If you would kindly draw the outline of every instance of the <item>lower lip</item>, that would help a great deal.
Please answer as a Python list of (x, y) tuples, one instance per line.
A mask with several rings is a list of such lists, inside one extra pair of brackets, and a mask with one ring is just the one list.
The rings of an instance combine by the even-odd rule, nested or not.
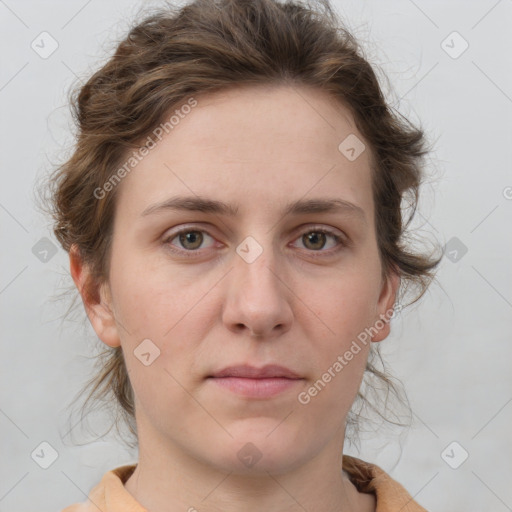
[(218, 378), (212, 377), (209, 379), (222, 387), (242, 396), (254, 398), (269, 398), (291, 389), (303, 380), (301, 379), (293, 379), (274, 377), (276, 378), (263, 378), (257, 379), (251, 378), (225, 377)]

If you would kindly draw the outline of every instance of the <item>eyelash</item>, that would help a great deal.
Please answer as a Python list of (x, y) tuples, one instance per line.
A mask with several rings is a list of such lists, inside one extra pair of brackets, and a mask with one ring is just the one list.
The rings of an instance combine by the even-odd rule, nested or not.
[[(319, 250), (317, 251), (305, 249), (306, 251), (310, 252), (312, 257), (320, 257), (332, 255), (349, 245), (348, 241), (339, 235), (328, 229), (324, 228), (317, 228), (313, 227), (301, 233), (298, 238), (309, 233), (322, 233), (331, 237), (337, 242), (337, 247), (326, 250)], [(190, 227), (189, 228), (185, 228), (167, 237), (163, 240), (163, 244), (167, 246), (167, 249), (173, 253), (190, 258), (194, 258), (200, 249), (191, 250), (181, 249), (176, 249), (170, 242), (179, 237), (179, 235), (194, 232), (205, 233), (212, 238), (215, 238), (204, 229), (197, 229)]]

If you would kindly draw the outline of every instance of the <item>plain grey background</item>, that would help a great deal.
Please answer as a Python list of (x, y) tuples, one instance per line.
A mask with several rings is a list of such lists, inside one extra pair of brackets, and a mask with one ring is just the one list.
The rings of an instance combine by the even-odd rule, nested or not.
[[(407, 431), (380, 431), (365, 435), (360, 450), (347, 446), (347, 452), (382, 466), (428, 510), (512, 511), (512, 442), (512, 333), (512, 239), (510, 227), (512, 218), (512, 73), (510, 64), (512, 1), (338, 0), (333, 3), (347, 25), (364, 44), (368, 58), (386, 73), (394, 90), (384, 88), (392, 103), (414, 122), (420, 122), (435, 145), (427, 168), (432, 177), (424, 192), (415, 228), (420, 236), (434, 236), (446, 250), (436, 281), (420, 304), (401, 313), (394, 321), (392, 334), (382, 345), (392, 372), (404, 382), (414, 413), (414, 425)], [(33, 203), (35, 182), (68, 154), (72, 142), (70, 116), (66, 100), (67, 88), (99, 67), (113, 51), (115, 39), (123, 34), (143, 3), (139, 1), (62, 0), (58, 1), (0, 0), (1, 54), (0, 79), (2, 185), (0, 207), (3, 243), (0, 300), (2, 335), (0, 429), (3, 455), (0, 470), (0, 510), (52, 512), (84, 499), (106, 471), (138, 459), (111, 437), (93, 441), (75, 424), (70, 438), (67, 407), (93, 370), (89, 358), (100, 343), (78, 314), (76, 322), (60, 322), (68, 303), (51, 299), (71, 283), (66, 252), (56, 246), (49, 221), (37, 213)], [(58, 456), (45, 470), (35, 454), (44, 452), (48, 464), (53, 452), (43, 442), (49, 443)]]

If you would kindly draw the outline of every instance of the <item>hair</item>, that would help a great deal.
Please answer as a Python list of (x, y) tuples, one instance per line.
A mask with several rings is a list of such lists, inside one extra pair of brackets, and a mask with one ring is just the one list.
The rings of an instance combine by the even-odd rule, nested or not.
[[(64, 250), (68, 252), (74, 247), (92, 274), (83, 292), (94, 298), (99, 286), (108, 281), (111, 242), (118, 187), (98, 198), (95, 191), (111, 179), (116, 169), (127, 159), (126, 155), (167, 118), (172, 110), (194, 96), (241, 86), (273, 85), (306, 86), (326, 92), (349, 109), (360, 132), (368, 143), (372, 162), (372, 190), (375, 207), (375, 226), (383, 276), (395, 271), (400, 277), (399, 298), (412, 286), (417, 291), (413, 303), (423, 295), (434, 276), (434, 270), (441, 258), (415, 251), (406, 242), (407, 230), (417, 208), (424, 158), (428, 151), (423, 130), (418, 128), (387, 104), (374, 71), (355, 38), (341, 23), (327, 0), (319, 0), (312, 6), (303, 2), (281, 3), (275, 0), (196, 0), (178, 9), (168, 5), (150, 14), (133, 27), (117, 47), (114, 55), (80, 87), (71, 94), (70, 102), (77, 131), (74, 151), (70, 158), (55, 170), (48, 181), (50, 212), (54, 221), (54, 233)], [(99, 371), (83, 390), (93, 387), (84, 406), (93, 398), (115, 397), (122, 417), (136, 438), (134, 398), (121, 347), (107, 349), (98, 356)], [(376, 364), (383, 359), (373, 343), (365, 374), (373, 382), (380, 381), (386, 394), (401, 395), (394, 379)], [(379, 409), (369, 402), (362, 386), (357, 396), (372, 409)], [(359, 414), (347, 417), (347, 426), (357, 424)], [(407, 199), (410, 213), (407, 219), (402, 210)]]

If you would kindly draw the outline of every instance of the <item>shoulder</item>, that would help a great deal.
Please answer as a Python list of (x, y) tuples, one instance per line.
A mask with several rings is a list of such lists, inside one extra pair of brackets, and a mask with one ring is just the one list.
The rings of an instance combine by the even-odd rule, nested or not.
[(352, 482), (360, 492), (375, 494), (376, 500), (376, 512), (428, 512), (416, 502), (413, 499), (403, 486), (392, 478), (383, 470), (378, 466), (347, 455), (343, 455), (343, 468), (348, 474)]
[(125, 488), (124, 484), (134, 470), (137, 464), (131, 464), (118, 467), (104, 474), (100, 481), (90, 492), (88, 497), (85, 501), (71, 505), (60, 511), (62, 512), (145, 512), (145, 509), (135, 501)]

